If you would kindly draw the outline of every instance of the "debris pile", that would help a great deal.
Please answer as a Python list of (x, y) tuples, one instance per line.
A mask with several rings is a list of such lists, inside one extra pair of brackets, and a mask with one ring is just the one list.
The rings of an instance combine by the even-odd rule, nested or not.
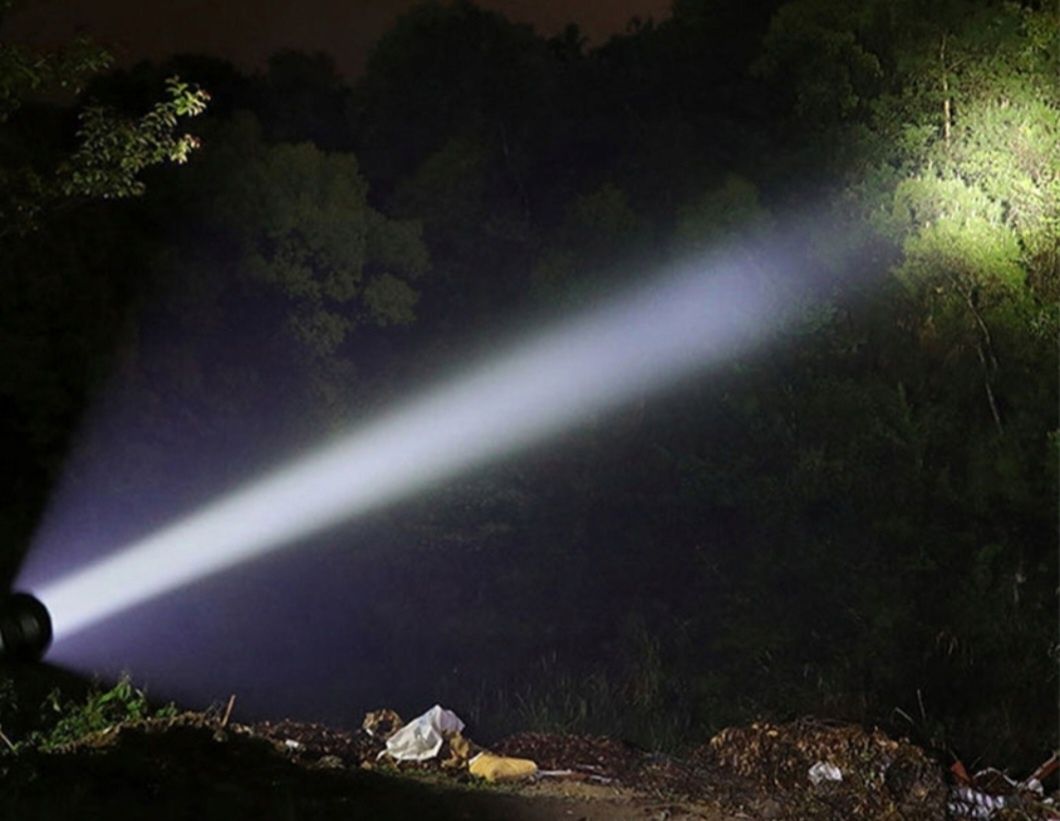
[(1054, 754), (1024, 780), (1018, 782), (994, 768), (986, 768), (970, 776), (962, 762), (958, 761), (950, 769), (955, 784), (951, 787), (947, 808), (952, 818), (973, 821), (984, 819), (999, 821), (1006, 819), (1060, 819), (1060, 809), (1054, 799), (1045, 795), (1043, 782), (1060, 769), (1060, 756)]
[[(1055, 755), (1021, 782), (991, 768), (970, 775), (959, 761), (946, 774), (942, 766), (914, 744), (856, 726), (807, 719), (785, 724), (760, 723), (724, 730), (686, 758), (645, 751), (614, 738), (529, 732), (511, 736), (486, 749), (464, 736), (464, 723), (453, 713), (437, 705), (406, 724), (393, 709), (368, 713), (359, 729), (349, 731), (294, 721), (229, 724), (230, 707), (223, 717), (194, 713), (119, 724), (44, 753), (10, 756), (28, 774), (46, 758), (55, 772), (83, 766), (83, 758), (105, 768), (108, 760), (135, 759), (139, 765), (190, 778), (200, 775), (208, 784), (227, 785), (225, 773), (234, 765), (253, 768), (255, 778), (294, 781), (298, 770), (313, 780), (313, 790), (339, 795), (345, 778), (375, 778), (361, 769), (431, 774), (431, 780), (467, 783), (474, 780), (536, 782), (531, 794), (553, 788), (606, 797), (651, 796), (653, 800), (694, 802), (697, 807), (769, 819), (951, 818), (955, 821), (1060, 821), (1056, 794), (1047, 795), (1042, 782), (1054, 784), (1060, 761)], [(184, 756), (179, 765), (167, 762), (172, 755)], [(582, 782), (575, 787), (555, 782)]]
[[(527, 780), (538, 775), (538, 766), (534, 760), (506, 756), (483, 749), (463, 735), (465, 724), (455, 713), (436, 705), (406, 725), (395, 711), (386, 709), (368, 713), (362, 723), (363, 732), (381, 747), (374, 758), (395, 763), (399, 766), (410, 764), (431, 767), (437, 765), (446, 770), (467, 771), (470, 775), (490, 782)], [(362, 761), (362, 766), (371, 766), (370, 762)]]
[(910, 742), (894, 740), (878, 729), (868, 732), (859, 726), (830, 724), (810, 719), (787, 724), (755, 723), (747, 727), (724, 729), (693, 757), (706, 766), (729, 770), (765, 790), (780, 791), (782, 803), (804, 817), (835, 817), (858, 818), (901, 817), (907, 819), (924, 819), (945, 817), (947, 790), (940, 765)]
[(261, 722), (252, 726), (234, 725), (233, 732), (267, 739), (273, 743), (274, 747), (299, 763), (333, 768), (337, 762), (340, 766), (359, 767), (362, 761), (375, 758), (381, 748), (381, 744), (365, 733), (352, 733), (315, 723), (307, 723), (286, 720), (278, 722)]

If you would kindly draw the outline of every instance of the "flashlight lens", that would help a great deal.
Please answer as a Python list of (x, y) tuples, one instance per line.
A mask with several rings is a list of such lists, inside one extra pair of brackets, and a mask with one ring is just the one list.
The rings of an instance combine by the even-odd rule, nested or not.
[(47, 610), (41, 602), (30, 594), (18, 592), (9, 596), (0, 606), (0, 658), (21, 661), (37, 661), (42, 657), (50, 644), (52, 637), (51, 620)]

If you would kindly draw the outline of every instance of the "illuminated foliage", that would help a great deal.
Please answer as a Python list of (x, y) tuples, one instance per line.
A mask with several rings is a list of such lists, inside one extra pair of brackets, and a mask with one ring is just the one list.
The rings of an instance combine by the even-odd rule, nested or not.
[[(960, 733), (961, 722), (984, 727), (1020, 710), (1019, 697), (1007, 689), (1012, 678), (1055, 681), (1054, 626), (1043, 614), (1055, 611), (1055, 548), (1047, 523), (1056, 493), (1055, 402), (1060, 305), (1058, 247), (1060, 148), (1060, 14), (1032, 4), (978, 2), (841, 4), (818, 0), (793, 0), (774, 19), (759, 70), (789, 103), (781, 114), (785, 126), (835, 149), (823, 158), (805, 145), (794, 161), (828, 169), (841, 208), (864, 217), (880, 238), (875, 250), (892, 275), (884, 302), (872, 312), (843, 312), (819, 334), (823, 361), (798, 365), (790, 417), (775, 440), (809, 458), (795, 462), (784, 492), (798, 510), (816, 510), (831, 522), (822, 538), (834, 542), (842, 507), (858, 505), (871, 530), (852, 551), (828, 551), (812, 571), (802, 560), (780, 572), (798, 574), (806, 585), (837, 585), (823, 595), (861, 626), (873, 656), (895, 658), (904, 650), (883, 651), (894, 634), (922, 637), (923, 657), (898, 676), (868, 658), (840, 663), (819, 658), (812, 664), (842, 678), (842, 665), (860, 666), (881, 688), (921, 679), (925, 698), (937, 704), (945, 692), (962, 692), (962, 703), (924, 731), (937, 740)], [(854, 561), (847, 573), (891, 578), (902, 597), (930, 590), (934, 601), (911, 602), (859, 581), (856, 592), (827, 579), (829, 560)], [(879, 262), (867, 258), (864, 269), (850, 271), (852, 292)], [(833, 431), (813, 429), (829, 412), (848, 420)], [(859, 390), (874, 398), (859, 411), (841, 409)], [(878, 504), (863, 493), (869, 486), (892, 497), (892, 504)], [(818, 85), (799, 59), (832, 81)], [(874, 375), (836, 376), (856, 364)], [(829, 641), (843, 645), (841, 621)], [(866, 476), (855, 479), (858, 465), (871, 466)], [(1055, 702), (1041, 701), (1041, 711), (1055, 710)]]
[(64, 196), (111, 197), (139, 196), (145, 191), (145, 184), (137, 177), (145, 168), (165, 162), (184, 163), (192, 150), (200, 144), (191, 134), (174, 134), (181, 118), (197, 116), (205, 110), (208, 97), (205, 92), (192, 88), (175, 76), (166, 81), (168, 100), (155, 104), (150, 111), (136, 119), (123, 118), (102, 107), (89, 107), (81, 115), (78, 148), (58, 169), (60, 190)]
[[(32, 164), (0, 162), (0, 235), (29, 232), (39, 227), (42, 216), (60, 204), (82, 198), (121, 198), (143, 194), (144, 185), (139, 176), (146, 168), (166, 162), (184, 163), (198, 142), (192, 135), (175, 133), (182, 120), (203, 113), (208, 99), (207, 93), (173, 77), (166, 81), (166, 98), (138, 117), (130, 117), (103, 106), (91, 105), (80, 112), (76, 148), (46, 171)], [(88, 79), (112, 66), (111, 54), (81, 37), (65, 50), (51, 54), (37, 54), (11, 44), (0, 43), (0, 125), (4, 124), (30, 98), (57, 89), (77, 94)], [(0, 3), (0, 17), (10, 6), (10, 0)]]

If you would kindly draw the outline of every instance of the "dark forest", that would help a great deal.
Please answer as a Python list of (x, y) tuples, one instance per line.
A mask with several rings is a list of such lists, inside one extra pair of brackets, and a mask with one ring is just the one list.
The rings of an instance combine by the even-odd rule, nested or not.
[[(419, 5), (378, 41), (361, 77), (342, 79), (327, 54), (277, 53), (256, 73), (196, 54), (119, 69), (87, 41), (47, 56), (0, 46), (0, 539), (5, 579), (13, 580), (58, 500), (70, 500), (93, 543), (123, 543), (356, 422), (369, 419), (522, 333), (711, 250), (802, 219), (859, 238), (855, 254), (839, 262), (817, 235), (799, 251), (836, 275), (799, 305), (797, 322), (762, 348), (578, 424), (545, 443), (453, 477), (314, 538), (278, 600), (334, 600), (344, 572), (361, 574), (346, 610), (358, 625), (359, 681), (335, 680), (326, 663), (292, 672), (313, 693), (286, 709), (311, 719), (357, 718), (389, 692), (395, 706), (449, 703), (492, 737), (519, 729), (605, 733), (654, 749), (679, 750), (728, 725), (809, 715), (881, 726), (953, 757), (1031, 768), (1055, 748), (1058, 717), (1058, 340), (1060, 329), (1060, 16), (1049, 2), (842, 0), (674, 0), (671, 19), (631, 21), (625, 32), (591, 45), (575, 24), (550, 37), (467, 2)], [(257, 616), (196, 604), (220, 644), (242, 645)], [(266, 566), (209, 580), (210, 590), (263, 589)], [(227, 698), (155, 675), (149, 687), (163, 697)]]

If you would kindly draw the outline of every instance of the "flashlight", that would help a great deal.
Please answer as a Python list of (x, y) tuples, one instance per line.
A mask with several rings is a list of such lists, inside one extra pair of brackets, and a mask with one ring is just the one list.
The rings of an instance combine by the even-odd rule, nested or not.
[(10, 595), (0, 603), (0, 660), (37, 661), (41, 659), (51, 642), (52, 636), (52, 625), (50, 616), (44, 605), (32, 595), (20, 591)]

